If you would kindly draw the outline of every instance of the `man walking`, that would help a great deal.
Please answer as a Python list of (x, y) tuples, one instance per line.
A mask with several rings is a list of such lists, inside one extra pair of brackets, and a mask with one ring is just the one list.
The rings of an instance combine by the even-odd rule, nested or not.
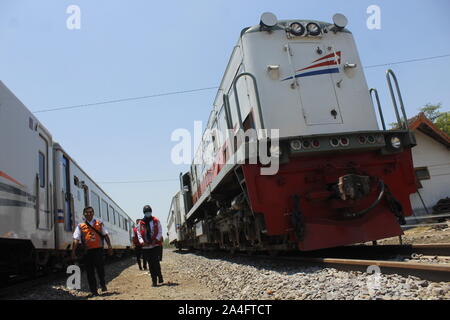
[[(133, 242), (135, 249), (135, 254), (139, 268), (139, 270), (147, 270), (147, 263), (146, 259), (143, 258), (142, 246), (140, 242), (139, 243), (138, 233), (138, 229), (141, 219), (137, 219), (136, 222), (136, 227), (133, 228)], [(143, 261), (143, 267), (142, 269), (141, 258)]]
[(95, 269), (99, 278), (100, 285), (103, 292), (107, 291), (105, 280), (104, 261), (103, 256), (104, 252), (103, 245), (103, 241), (106, 240), (108, 247), (108, 254), (112, 256), (112, 248), (110, 239), (107, 231), (100, 220), (94, 218), (94, 209), (91, 207), (86, 207), (83, 211), (85, 222), (79, 224), (75, 230), (73, 236), (72, 259), (76, 261), (76, 250), (80, 242), (82, 243), (87, 250), (84, 257), (84, 261), (86, 268), (89, 286), (92, 296), (98, 295), (97, 288), (97, 283), (95, 275)]
[(144, 259), (148, 261), (153, 286), (156, 287), (158, 282), (163, 284), (163, 280), (160, 263), (162, 242), (162, 230), (161, 225), (158, 219), (152, 215), (152, 211), (151, 206), (147, 205), (143, 207), (144, 217), (140, 222), (138, 226), (139, 229), (137, 233), (140, 242), (143, 246), (143, 251)]

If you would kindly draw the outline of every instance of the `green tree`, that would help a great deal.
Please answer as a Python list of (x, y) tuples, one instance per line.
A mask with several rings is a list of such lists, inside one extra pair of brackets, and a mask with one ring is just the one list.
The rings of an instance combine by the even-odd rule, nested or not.
[(450, 112), (443, 112), (436, 120), (435, 122), (436, 126), (450, 136)]
[(436, 104), (432, 104), (428, 103), (419, 110), (424, 113), (428, 119), (430, 119), (439, 129), (443, 131), (448, 135), (450, 135), (450, 112), (440, 112), (439, 109), (443, 108), (441, 103)]
[(440, 113), (439, 110), (442, 106), (441, 103), (439, 103), (435, 105), (428, 103), (419, 110), (424, 113), (426, 117), (434, 123), (437, 118), (441, 115), (441, 111)]

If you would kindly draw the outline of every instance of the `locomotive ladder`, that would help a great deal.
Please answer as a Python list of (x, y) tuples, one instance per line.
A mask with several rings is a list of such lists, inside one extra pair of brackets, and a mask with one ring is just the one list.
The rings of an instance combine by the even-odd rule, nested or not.
[[(386, 70), (386, 75), (388, 86), (393, 104), (395, 113), (397, 120), (397, 124), (399, 129), (408, 130), (408, 122), (405, 110), (404, 105), (399, 86), (397, 79), (394, 72), (390, 69)], [(372, 87), (369, 92), (373, 103), (373, 97), (372, 93), (375, 93), (375, 96), (379, 112), (382, 125), (384, 131), (386, 131), (386, 127), (381, 106), (377, 90)], [(403, 119), (401, 119), (400, 114), (398, 109), (397, 100), (393, 88), (391, 78), (395, 79), (394, 80), (396, 90), (402, 113)]]

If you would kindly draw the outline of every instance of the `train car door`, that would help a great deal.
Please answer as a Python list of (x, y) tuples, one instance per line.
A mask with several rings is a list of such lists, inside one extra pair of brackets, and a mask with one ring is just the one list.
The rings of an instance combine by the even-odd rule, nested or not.
[(45, 133), (39, 130), (38, 149), (38, 170), (36, 182), (37, 182), (37, 205), (36, 209), (37, 213), (37, 225), (38, 229), (43, 229), (47, 230), (50, 229), (50, 216), (49, 185), (50, 184), (49, 177), (49, 157), (48, 146), (49, 144), (48, 139), (45, 135)]
[(73, 231), (73, 215), (71, 201), (70, 175), (70, 168), (69, 166), (70, 162), (64, 155), (61, 160), (62, 166), (62, 184), (64, 195), (64, 212), (66, 213), (65, 220), (65, 231)]
[(296, 87), (300, 97), (300, 102), (307, 125), (334, 124), (342, 123), (342, 119), (335, 89), (335, 85), (332, 76), (333, 73), (339, 73), (340, 56), (340, 52), (330, 51), (318, 42), (302, 43), (291, 42), (287, 46), (289, 62), (293, 68), (292, 75), (297, 80), (293, 80), (292, 87)]

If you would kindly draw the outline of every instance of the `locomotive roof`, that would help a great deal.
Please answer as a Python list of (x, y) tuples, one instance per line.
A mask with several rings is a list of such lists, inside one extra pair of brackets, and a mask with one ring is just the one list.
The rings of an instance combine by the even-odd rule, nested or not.
[[(273, 27), (272, 30), (282, 30), (284, 31), (291, 23), (295, 22), (299, 22), (304, 23), (306, 24), (311, 22), (319, 24), (319, 26), (323, 29), (329, 30), (334, 27), (334, 24), (322, 21), (306, 19), (289, 19), (287, 20), (279, 20), (276, 26)], [(244, 34), (248, 33), (261, 32), (266, 32), (265, 30), (261, 30), (261, 26), (259, 24), (257, 25), (251, 26), (243, 29), (241, 32), (241, 38)], [(348, 29), (344, 28), (344, 29), (340, 30), (340, 32), (351, 33)]]

